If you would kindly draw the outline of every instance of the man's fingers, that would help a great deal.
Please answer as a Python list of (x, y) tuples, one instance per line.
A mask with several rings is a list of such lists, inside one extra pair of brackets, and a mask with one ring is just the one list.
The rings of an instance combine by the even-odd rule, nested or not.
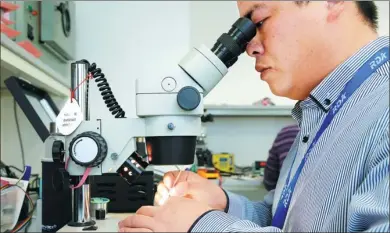
[(162, 182), (160, 182), (157, 187), (157, 193), (159, 193), (162, 197), (167, 196), (169, 195), (169, 191), (165, 184)]
[(172, 188), (174, 182), (176, 178), (179, 173), (179, 171), (173, 171), (165, 173), (163, 178), (163, 182), (168, 189)]
[(161, 195), (158, 193), (156, 193), (154, 197), (154, 204), (155, 206), (159, 206), (161, 204), (159, 204), (161, 199), (162, 199)]
[(177, 197), (185, 196), (190, 191), (189, 188), (190, 184), (187, 182), (178, 182), (178, 184), (174, 185), (176, 186), (172, 188), (169, 193), (171, 197), (172, 196), (179, 196)]
[(170, 198), (169, 195), (167, 196), (162, 197), (160, 194), (156, 193), (154, 200), (154, 206), (161, 206)]
[(141, 215), (150, 217), (154, 217), (155, 214), (158, 209), (158, 207), (152, 206), (144, 206), (140, 208), (136, 211), (136, 215)]
[(153, 231), (155, 224), (156, 224), (153, 218), (148, 216), (135, 214), (137, 215), (132, 215), (121, 221), (118, 224), (119, 229), (126, 228), (144, 228), (149, 229)]
[(153, 232), (152, 230), (144, 228), (129, 228), (123, 227), (125, 228), (121, 228), (120, 227), (119, 232)]
[(189, 176), (190, 172), (188, 171), (183, 171), (182, 170), (181, 175), (180, 172), (181, 171), (170, 171), (172, 172), (168, 172), (164, 175), (163, 182), (168, 189), (171, 189), (173, 185), (176, 180), (176, 179), (179, 175), (180, 173), (180, 177), (179, 178), (177, 181), (177, 182), (188, 181)]

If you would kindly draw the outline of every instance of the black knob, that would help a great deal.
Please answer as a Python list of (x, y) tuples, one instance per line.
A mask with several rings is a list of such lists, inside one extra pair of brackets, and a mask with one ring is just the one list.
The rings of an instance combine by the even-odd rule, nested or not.
[(77, 164), (81, 166), (88, 167), (95, 167), (101, 164), (104, 159), (106, 158), (107, 154), (107, 144), (103, 137), (99, 134), (94, 132), (84, 132), (74, 137), (70, 143), (69, 149), (69, 153), (73, 161)]
[(62, 141), (58, 140), (57, 140), (53, 142), (52, 151), (52, 157), (54, 162), (59, 163), (63, 163), (64, 161), (64, 143)]
[(52, 185), (53, 189), (57, 192), (61, 192), (65, 190), (68, 190), (70, 185), (70, 177), (68, 172), (63, 168), (59, 168), (58, 170), (55, 170), (52, 176)]
[(208, 115), (202, 115), (201, 118), (201, 122), (205, 123), (208, 122), (213, 122), (214, 120), (212, 115), (210, 114), (206, 114)]
[(180, 107), (184, 110), (189, 111), (196, 109), (199, 105), (201, 101), (201, 97), (199, 92), (196, 88), (189, 86), (185, 87), (184, 87), (178, 92), (177, 97), (177, 102)]

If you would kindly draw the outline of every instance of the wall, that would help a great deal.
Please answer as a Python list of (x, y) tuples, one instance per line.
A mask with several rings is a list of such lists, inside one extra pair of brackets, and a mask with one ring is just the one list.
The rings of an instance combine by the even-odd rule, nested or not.
[(236, 165), (241, 166), (250, 166), (256, 160), (266, 160), (268, 156), (268, 152), (277, 134), (282, 127), (295, 123), (295, 121), (290, 117), (215, 117), (213, 123), (205, 123), (206, 131), (206, 140), (208, 148), (214, 153), (219, 153), (226, 152), (235, 154)]
[[(85, 58), (92, 62), (96, 62), (106, 76), (117, 100), (128, 116), (135, 116), (135, 79), (154, 79), (161, 78), (172, 67), (176, 65), (189, 50), (190, 29), (189, 25), (190, 19), (190, 3), (185, 1), (174, 1), (170, 2), (164, 1), (115, 1), (76, 1), (77, 11), (76, 15), (77, 27), (77, 55), (79, 59)], [(91, 115), (105, 118), (111, 117), (100, 95), (96, 90), (96, 85), (92, 82), (91, 95), (92, 104)]]
[(390, 2), (388, 1), (375, 1), (376, 4), (379, 10), (379, 30), (378, 30), (380, 35), (389, 35), (389, 8)]

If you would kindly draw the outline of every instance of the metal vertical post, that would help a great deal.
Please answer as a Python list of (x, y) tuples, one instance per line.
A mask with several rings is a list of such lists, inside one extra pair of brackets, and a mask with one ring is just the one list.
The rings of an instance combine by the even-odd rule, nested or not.
[[(73, 91), (73, 97), (79, 105), (83, 116), (83, 121), (88, 121), (90, 117), (90, 111), (88, 101), (88, 95), (89, 81), (87, 77), (88, 73), (88, 64), (81, 62), (76, 62), (71, 64), (71, 87)], [(90, 226), (95, 224), (90, 215), (90, 188), (88, 178), (84, 184), (80, 187), (73, 190), (72, 197), (72, 221), (68, 225), (77, 227), (78, 226)], [(82, 177), (73, 177), (73, 182), (75, 186), (78, 184)]]
[(78, 103), (80, 107), (83, 114), (83, 120), (87, 120), (87, 122), (90, 118), (90, 112), (88, 100), (89, 79), (87, 78), (88, 72), (88, 64), (81, 62), (76, 62), (71, 64), (71, 87), (74, 93), (74, 98)]

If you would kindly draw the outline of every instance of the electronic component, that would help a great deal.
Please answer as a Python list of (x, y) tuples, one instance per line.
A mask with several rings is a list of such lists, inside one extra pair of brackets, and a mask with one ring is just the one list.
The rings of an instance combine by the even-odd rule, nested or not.
[(252, 174), (263, 176), (264, 174), (264, 170), (266, 166), (266, 161), (256, 161), (253, 163), (252, 170)]
[(235, 168), (234, 155), (229, 153), (223, 153), (219, 154), (213, 154), (212, 157), (212, 161), (213, 165), (218, 171), (228, 173), (233, 173), (235, 172)]

